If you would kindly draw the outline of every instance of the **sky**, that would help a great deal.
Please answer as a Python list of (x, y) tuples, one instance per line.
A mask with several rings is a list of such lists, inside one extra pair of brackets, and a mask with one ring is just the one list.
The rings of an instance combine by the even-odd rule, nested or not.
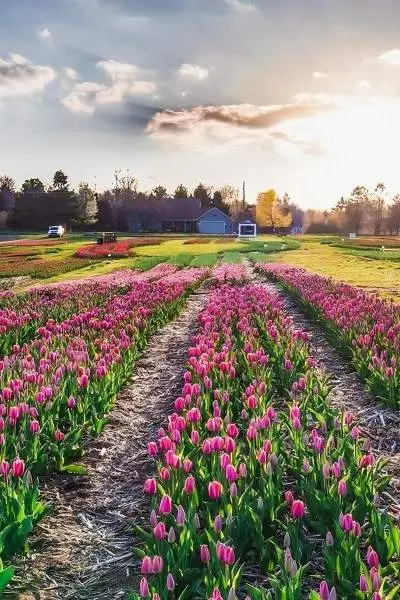
[(383, 180), (391, 193), (400, 192), (399, 146), (400, 142), (400, 5), (398, 0), (172, 0), (15, 0), (1, 3), (0, 38), (0, 174), (8, 173), (20, 185), (26, 177), (39, 177), (49, 184), (56, 169), (65, 170), (75, 188), (82, 179), (101, 190), (111, 186), (116, 168), (137, 178), (141, 190), (164, 184), (172, 192), (180, 182), (192, 189), (199, 181), (217, 187), (230, 183), (239, 189), (245, 179), (248, 201), (254, 202), (258, 192), (272, 187), (282, 194), (286, 192), (302, 207), (327, 209), (357, 185), (373, 186)]

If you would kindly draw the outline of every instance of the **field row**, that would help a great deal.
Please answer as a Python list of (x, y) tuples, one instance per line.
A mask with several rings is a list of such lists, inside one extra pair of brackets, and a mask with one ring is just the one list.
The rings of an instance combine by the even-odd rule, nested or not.
[[(48, 510), (39, 499), (37, 475), (55, 470), (76, 473), (86, 472), (80, 464), (70, 464), (81, 456), (81, 440), (83, 433), (98, 434), (106, 423), (108, 413), (118, 392), (131, 375), (133, 364), (151, 334), (177, 315), (187, 296), (209, 274), (207, 269), (188, 269), (178, 272), (170, 266), (159, 268), (140, 277), (133, 273), (129, 276), (111, 277), (109, 282), (62, 287), (52, 290), (40, 290), (17, 299), (22, 304), (16, 315), (26, 314), (26, 319), (8, 330), (10, 344), (13, 335), (23, 330), (27, 343), (13, 346), (10, 353), (0, 360), (0, 557), (7, 560), (24, 546), (27, 537), (37, 522)], [(0, 573), (0, 590), (4, 589), (13, 572), (11, 566)], [(35, 329), (41, 319), (41, 327)]]
[(200, 330), (190, 347), (181, 395), (176, 400), (166, 428), (158, 431), (157, 441), (148, 441), (148, 454), (155, 459), (156, 475), (144, 481), (144, 489), (151, 499), (149, 527), (136, 529), (143, 544), (135, 551), (141, 560), (141, 578), (138, 591), (131, 598), (234, 600), (237, 596), (255, 600), (299, 600), (306, 597), (314, 600), (395, 599), (399, 593), (400, 532), (386, 512), (380, 509), (380, 495), (389, 483), (381, 460), (373, 455), (352, 414), (339, 411), (329, 405), (329, 385), (310, 354), (307, 333), (294, 327), (280, 300), (260, 284), (235, 285), (222, 283), (223, 274), (200, 317)]
[(383, 299), (377, 295), (366, 292), (360, 289), (302, 269), (282, 264), (258, 264), (258, 270), (282, 285), (284, 289), (299, 301), (304, 309), (323, 329), (331, 343), (351, 361), (356, 371), (377, 399), (385, 402), (394, 409), (400, 409), (400, 367), (399, 363), (400, 341), (400, 305)]

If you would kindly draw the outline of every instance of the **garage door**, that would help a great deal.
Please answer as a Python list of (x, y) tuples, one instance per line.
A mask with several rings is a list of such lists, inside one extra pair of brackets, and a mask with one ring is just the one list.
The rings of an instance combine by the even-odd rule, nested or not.
[(226, 223), (223, 221), (211, 221), (203, 220), (198, 222), (198, 229), (199, 233), (208, 234), (225, 234), (226, 228)]

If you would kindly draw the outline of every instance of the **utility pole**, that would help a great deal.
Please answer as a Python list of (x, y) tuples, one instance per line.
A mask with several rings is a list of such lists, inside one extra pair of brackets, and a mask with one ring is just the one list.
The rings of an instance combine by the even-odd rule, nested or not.
[(246, 205), (246, 196), (245, 181), (243, 181), (242, 201), (242, 206), (244, 212)]

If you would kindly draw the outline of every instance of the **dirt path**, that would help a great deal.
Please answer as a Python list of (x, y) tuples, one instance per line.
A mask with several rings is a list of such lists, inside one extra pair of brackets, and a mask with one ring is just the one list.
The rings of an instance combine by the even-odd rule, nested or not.
[(373, 452), (388, 461), (388, 470), (392, 476), (389, 491), (382, 493), (394, 516), (400, 521), (400, 415), (384, 405), (379, 403), (369, 392), (366, 386), (348, 364), (329, 343), (324, 336), (320, 328), (313, 323), (300, 309), (287, 293), (282, 291), (276, 283), (266, 282), (261, 275), (258, 279), (271, 291), (277, 294), (284, 300), (287, 313), (292, 317), (296, 326), (305, 330), (311, 334), (310, 345), (314, 356), (320, 367), (330, 375), (332, 388), (329, 398), (331, 403), (336, 406), (350, 411), (354, 413), (364, 434), (370, 438)]
[(191, 338), (197, 326), (197, 318), (209, 295), (203, 290), (191, 296), (179, 318), (154, 335), (136, 366), (131, 382), (120, 393), (115, 407), (110, 414), (110, 421), (103, 433), (89, 448), (86, 460), (89, 475), (84, 477), (56, 478), (57, 485), (43, 490), (43, 496), (55, 506), (55, 514), (40, 523), (30, 544), (32, 555), (22, 562), (13, 581), (13, 589), (19, 588), (24, 593), (6, 593), (7, 598), (51, 600), (115, 600), (125, 597), (124, 592), (134, 586), (137, 564), (132, 554), (134, 544), (131, 523), (139, 518), (144, 507), (147, 520), (148, 508), (143, 495), (143, 483), (146, 476), (151, 474), (152, 466), (147, 457), (146, 446), (159, 424), (164, 423), (172, 402), (180, 392), (187, 351)]

